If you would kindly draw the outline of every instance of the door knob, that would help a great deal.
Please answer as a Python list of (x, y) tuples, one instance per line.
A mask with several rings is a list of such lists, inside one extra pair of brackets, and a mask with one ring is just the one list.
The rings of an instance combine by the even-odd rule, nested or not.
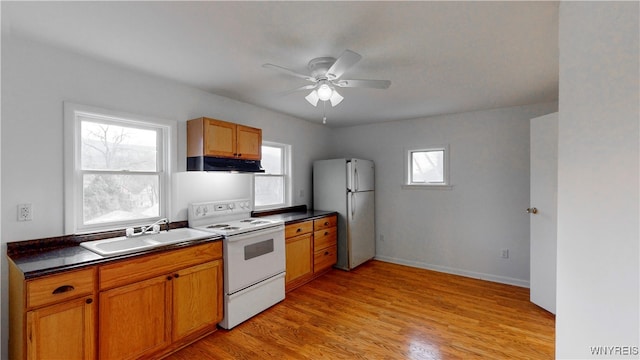
[(532, 214), (537, 214), (538, 211), (537, 208), (533, 207), (531, 208), (527, 208), (526, 211), (527, 213)]

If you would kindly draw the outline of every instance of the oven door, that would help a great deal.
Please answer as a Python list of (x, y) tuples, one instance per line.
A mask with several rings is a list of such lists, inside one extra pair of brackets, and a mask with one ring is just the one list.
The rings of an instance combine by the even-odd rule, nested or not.
[(226, 294), (232, 294), (275, 275), (284, 272), (286, 267), (285, 254), (284, 225), (243, 234), (224, 236), (224, 286)]

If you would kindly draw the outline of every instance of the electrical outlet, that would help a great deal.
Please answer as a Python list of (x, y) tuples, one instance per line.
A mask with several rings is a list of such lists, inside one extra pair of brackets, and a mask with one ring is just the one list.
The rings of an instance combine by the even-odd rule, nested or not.
[(18, 221), (29, 221), (33, 220), (32, 205), (30, 204), (18, 204), (18, 211), (17, 218), (18, 216)]
[(504, 259), (508, 259), (509, 257), (509, 249), (508, 249), (504, 248), (506, 249), (501, 249), (501, 257)]

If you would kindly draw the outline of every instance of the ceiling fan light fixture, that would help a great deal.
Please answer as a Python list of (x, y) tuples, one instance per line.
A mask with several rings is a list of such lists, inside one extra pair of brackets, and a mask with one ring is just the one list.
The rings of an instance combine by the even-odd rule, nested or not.
[(309, 103), (315, 107), (316, 105), (317, 107), (318, 102), (320, 99), (316, 90), (313, 90), (312, 92), (308, 94), (305, 98)]
[(334, 107), (338, 105), (344, 98), (344, 97), (339, 94), (336, 90), (333, 90), (332, 94), (329, 100), (330, 100), (332, 106)]
[(317, 90), (317, 94), (320, 100), (325, 101), (329, 100), (331, 97), (334, 91), (326, 82), (319, 86)]

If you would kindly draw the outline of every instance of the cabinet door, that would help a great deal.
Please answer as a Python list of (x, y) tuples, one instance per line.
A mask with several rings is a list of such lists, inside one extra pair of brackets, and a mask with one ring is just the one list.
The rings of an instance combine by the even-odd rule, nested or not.
[(204, 126), (204, 156), (214, 156), (219, 157), (234, 158), (236, 154), (236, 144), (237, 140), (236, 135), (236, 124), (226, 122), (212, 119), (205, 119), (203, 126)]
[(140, 357), (151, 353), (164, 347), (170, 343), (171, 331), (170, 321), (171, 283), (171, 277), (162, 276), (105, 291), (100, 293), (99, 316), (99, 351), (101, 359), (128, 359)]
[(295, 237), (286, 239), (286, 273), (285, 277), (286, 285), (294, 284), (298, 281), (303, 281), (313, 274), (313, 266), (312, 234), (305, 234)]
[(262, 133), (261, 129), (254, 128), (241, 125), (237, 125), (237, 156), (242, 159), (261, 160)]
[(26, 320), (27, 342), (27, 359), (95, 359), (95, 323), (94, 319), (95, 303), (91, 297), (85, 297), (45, 307), (27, 312)]
[(218, 322), (222, 320), (223, 314), (222, 291), (223, 293), (222, 260), (217, 260), (178, 271), (173, 276), (173, 317), (172, 321), (173, 331), (172, 338), (176, 341), (188, 335), (210, 327), (215, 327)]

